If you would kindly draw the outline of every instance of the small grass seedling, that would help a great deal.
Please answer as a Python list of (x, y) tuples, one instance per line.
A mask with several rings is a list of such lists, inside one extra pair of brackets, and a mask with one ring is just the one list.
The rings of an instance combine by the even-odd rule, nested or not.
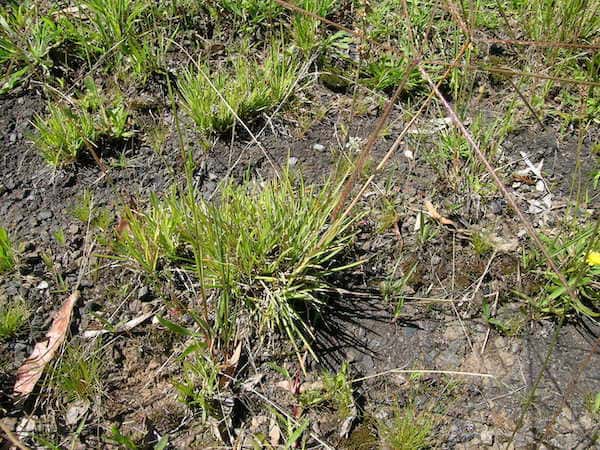
[(63, 228), (58, 229), (52, 233), (52, 235), (56, 243), (60, 246), (65, 246), (66, 244), (66, 238), (65, 233)]
[(330, 404), (337, 412), (340, 418), (344, 419), (351, 415), (354, 402), (352, 385), (349, 379), (349, 364), (344, 362), (337, 373), (326, 372), (322, 374), (323, 390), (310, 390), (305, 392), (300, 395), (300, 402), (303, 406), (310, 407), (318, 406), (324, 404)]
[[(110, 439), (117, 444), (120, 448), (124, 448), (128, 450), (138, 450), (150, 448), (146, 442), (142, 444), (138, 444), (130, 437), (122, 433), (116, 425), (111, 428), (111, 435)], [(152, 446), (152, 450), (165, 450), (169, 445), (169, 435), (165, 434)]]
[(3, 299), (0, 305), (0, 341), (8, 339), (12, 337), (16, 334), (23, 328), (31, 314), (30, 306), (21, 298), (16, 298), (9, 301), (5, 299)]
[(52, 384), (56, 389), (63, 401), (68, 402), (79, 400), (93, 400), (101, 394), (103, 389), (102, 377), (103, 367), (103, 360), (102, 351), (96, 346), (73, 345), (75, 346), (68, 346), (65, 353), (58, 363), (51, 380)]
[(381, 282), (380, 291), (383, 298), (386, 303), (394, 305), (394, 318), (397, 319), (401, 316), (404, 305), (406, 288), (417, 268), (417, 262), (399, 279), (394, 276), (400, 263), (400, 259), (395, 266), (391, 276), (388, 277)]
[(428, 448), (431, 443), (431, 434), (433, 430), (434, 422), (428, 415), (416, 413), (413, 406), (409, 406), (402, 409), (398, 408), (395, 410), (393, 419), (390, 424), (379, 421), (377, 428), (381, 439), (381, 443), (387, 448), (398, 450), (418, 450)]
[(93, 193), (88, 189), (84, 189), (83, 193), (76, 199), (76, 203), (72, 206), (70, 211), (72, 216), (87, 226), (89, 224), (91, 228), (96, 228), (100, 230), (107, 230), (112, 220), (110, 213), (107, 209), (99, 207), (95, 205)]
[(0, 273), (7, 272), (13, 269), (16, 263), (15, 255), (10, 238), (6, 229), (0, 226)]

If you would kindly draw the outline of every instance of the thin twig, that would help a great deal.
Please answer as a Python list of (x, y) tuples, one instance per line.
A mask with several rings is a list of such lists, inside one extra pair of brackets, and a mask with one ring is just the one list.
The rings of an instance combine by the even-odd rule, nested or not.
[(496, 379), (495, 375), (484, 373), (469, 372), (446, 370), (416, 369), (397, 369), (391, 369), (375, 374), (350, 380), (350, 383), (355, 383), (379, 377), (390, 374), (395, 373), (404, 374), (402, 373), (411, 374), (439, 374), (452, 375), (465, 376)]

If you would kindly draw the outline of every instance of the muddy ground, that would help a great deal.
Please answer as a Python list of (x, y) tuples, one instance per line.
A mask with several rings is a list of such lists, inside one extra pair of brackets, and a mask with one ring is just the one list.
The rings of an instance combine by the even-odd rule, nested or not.
[[(586, 406), (590, 396), (600, 391), (599, 328), (590, 321), (562, 324), (554, 320), (533, 320), (530, 308), (513, 293), (528, 286), (528, 276), (519, 272), (520, 250), (478, 256), (468, 240), (452, 229), (435, 224), (436, 235), (424, 244), (417, 242), (414, 224), (426, 198), (463, 223), (492, 230), (501, 237), (527, 245), (521, 224), (499, 194), (482, 197), (448, 187), (424, 160), (427, 144), (420, 144), (413, 160), (399, 150), (359, 205), (367, 214), (361, 222), (353, 257), (366, 260), (342, 284), (350, 293), (333, 300), (331, 310), (318, 325), (320, 362), (309, 361), (306, 381), (316, 380), (324, 368), (337, 369), (343, 361), (349, 361), (355, 383), (359, 412), (346, 439), (339, 436), (342, 419), (330, 410), (309, 411), (312, 449), (320, 445), (314, 436), (332, 447), (352, 449), (379, 448), (374, 423), (391, 419), (395, 407), (409, 405), (436, 415), (433, 448), (590, 448), (597, 444), (598, 420)], [(172, 448), (224, 448), (214, 429), (203, 425), (198, 414), (179, 401), (172, 381), (177, 375), (172, 357), (182, 344), (151, 319), (129, 332), (103, 339), (104, 393), (91, 405), (57, 404), (43, 387), (26, 404), (14, 404), (11, 394), (16, 369), (47, 330), (51, 316), (77, 281), (82, 294), (71, 327), (71, 340), (78, 341), (86, 330), (101, 328), (98, 315), (125, 321), (162, 306), (141, 277), (102, 255), (104, 248), (97, 240), (87, 270), (80, 271), (94, 236), (73, 215), (73, 209), (85, 188), (93, 192), (97, 206), (108, 211), (113, 228), (123, 205), (132, 198), (142, 201), (152, 192), (163, 193), (172, 185), (184, 181), (178, 138), (171, 132), (158, 154), (142, 133), (120, 148), (99, 149), (110, 169), (104, 176), (93, 161), (84, 161), (60, 171), (48, 168), (30, 142), (33, 117), (45, 109), (42, 94), (34, 89), (0, 98), (0, 225), (6, 227), (21, 250), (18, 271), (0, 279), (0, 300), (21, 296), (35, 309), (27, 328), (0, 348), (0, 410), (26, 443), (34, 431), (68, 448), (107, 448), (110, 428), (115, 425), (148, 447), (166, 433)], [(530, 220), (540, 229), (552, 228), (565, 212), (577, 153), (577, 132), (558, 133), (558, 124), (546, 123), (546, 131), (526, 120), (506, 140), (495, 163)], [(258, 139), (280, 165), (288, 163), (301, 170), (308, 181), (320, 182), (344, 153), (354, 152), (340, 131), (340, 123), (348, 124), (353, 143), (365, 141), (381, 111), (377, 107), (358, 117), (348, 113), (348, 97), (319, 86), (309, 97), (327, 112), (304, 130), (285, 114), (268, 123)], [(237, 381), (255, 380), (250, 390), (236, 389), (231, 400), (234, 406), (231, 445), (242, 449), (253, 433), (269, 431), (266, 398), (288, 412), (294, 408), (294, 395), (276, 386), (282, 377), (266, 364), (276, 360), (294, 373), (300, 369), (296, 360), (267, 345), (250, 347)], [(262, 152), (244, 133), (220, 140), (209, 153), (201, 149), (192, 127), (184, 121), (185, 144), (195, 149), (196, 180), (204, 195), (211, 196), (225, 175), (270, 177), (271, 169)], [(529, 207), (543, 197), (533, 186), (510, 183), (510, 172), (523, 168), (522, 151), (535, 163), (544, 158), (544, 174), (554, 195), (551, 210)], [(407, 298), (399, 318), (378, 292), (381, 281), (395, 269), (405, 274), (414, 265)], [(518, 333), (510, 337), (491, 327), (481, 315), (483, 301), (494, 305), (496, 315), (523, 322)], [(395, 110), (389, 134), (380, 139), (371, 157), (377, 163), (403, 126), (402, 111)], [(382, 191), (397, 207), (395, 226), (380, 228)], [(157, 116), (167, 124), (174, 123), (168, 108), (138, 112), (138, 124)], [(582, 145), (583, 168), (598, 164), (589, 150), (598, 130)], [(435, 116), (433, 112), (417, 123), (416, 128), (427, 128)], [(405, 148), (416, 147), (417, 137), (408, 136)], [(419, 376), (394, 370), (426, 369)], [(59, 244), (53, 235), (62, 229), (66, 241)], [(485, 105), (473, 105), (474, 111), (494, 103), (492, 96)], [(118, 165), (120, 152), (126, 155), (126, 165)], [(53, 271), (43, 261), (50, 254)], [(74, 434), (82, 419), (86, 427)], [(533, 400), (527, 397), (538, 382)]]

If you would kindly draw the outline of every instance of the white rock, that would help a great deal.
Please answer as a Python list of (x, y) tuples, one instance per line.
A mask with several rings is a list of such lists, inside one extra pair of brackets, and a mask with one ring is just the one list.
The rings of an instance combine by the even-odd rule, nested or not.
[(78, 401), (71, 404), (67, 410), (65, 417), (65, 423), (68, 425), (75, 425), (79, 420), (87, 411), (89, 408), (89, 402), (85, 401)]
[(536, 191), (540, 192), (544, 192), (545, 190), (545, 184), (542, 180), (538, 180), (535, 187)]

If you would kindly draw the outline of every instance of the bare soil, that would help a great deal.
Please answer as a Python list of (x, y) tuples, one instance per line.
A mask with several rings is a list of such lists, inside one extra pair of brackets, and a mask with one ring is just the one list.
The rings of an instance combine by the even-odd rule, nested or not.
[[(426, 144), (416, 152), (414, 161), (398, 152), (360, 204), (368, 213), (361, 222), (353, 257), (366, 261), (339, 285), (351, 293), (332, 300), (330, 311), (318, 322), (320, 362), (309, 361), (306, 381), (316, 380), (323, 369), (337, 369), (342, 361), (350, 361), (352, 377), (364, 379), (355, 384), (360, 413), (348, 438), (338, 437), (342, 420), (332, 410), (310, 411), (311, 431), (335, 448), (358, 449), (379, 448), (374, 424), (391, 420), (395, 405), (413, 405), (436, 416), (435, 448), (504, 448), (510, 440), (513, 448), (590, 448), (597, 444), (598, 419), (585, 407), (590, 395), (600, 392), (598, 337), (600, 331), (592, 322), (564, 323), (532, 320), (532, 311), (513, 291), (527, 289), (529, 280), (519, 269), (520, 253), (476, 255), (469, 241), (453, 230), (436, 225), (437, 235), (422, 245), (414, 232), (417, 213), (428, 198), (443, 211), (471, 226), (490, 228), (497, 234), (526, 243), (521, 224), (498, 193), (486, 197), (451, 189), (423, 160)], [(183, 163), (176, 133), (171, 132), (159, 154), (152, 149), (142, 126), (138, 137), (120, 148), (99, 149), (110, 170), (104, 176), (92, 161), (84, 161), (60, 171), (49, 169), (30, 142), (33, 117), (44, 110), (43, 94), (32, 90), (0, 98), (0, 225), (7, 228), (22, 250), (18, 271), (0, 278), (0, 301), (21, 295), (35, 310), (26, 330), (0, 347), (0, 409), (25, 439), (30, 421), (36, 431), (74, 448), (107, 448), (111, 425), (151, 446), (160, 435), (169, 434), (172, 448), (209, 448), (223, 445), (189, 408), (179, 401), (173, 384), (177, 366), (170, 364), (181, 343), (151, 320), (124, 334), (104, 339), (104, 395), (86, 409), (83, 430), (77, 437), (70, 434), (80, 422), (66, 424), (69, 405), (53, 405), (43, 388), (25, 404), (14, 404), (11, 394), (15, 371), (47, 329), (51, 316), (65, 296), (54, 275), (59, 273), (66, 286), (76, 286), (89, 237), (85, 225), (73, 217), (72, 211), (84, 189), (92, 190), (97, 206), (109, 212), (114, 227), (121, 207), (132, 199), (143, 202), (151, 192), (164, 193), (171, 185), (183, 182)], [(375, 108), (361, 117), (348, 114), (349, 96), (319, 86), (309, 97), (328, 112), (304, 131), (290, 113), (253, 127), (256, 133), (266, 126), (259, 140), (278, 165), (290, 163), (301, 170), (308, 181), (321, 182), (345, 152), (354, 157), (339, 126), (345, 122), (355, 143), (366, 140), (381, 110)], [(503, 154), (495, 161), (506, 179), (514, 169), (523, 167), (521, 151), (534, 162), (544, 159), (544, 174), (552, 189), (554, 210), (528, 214), (535, 226), (543, 230), (558, 223), (566, 207), (578, 155), (585, 172), (596, 163), (590, 151), (594, 136), (588, 136), (578, 148), (576, 132), (559, 133), (552, 122), (541, 132), (535, 123), (525, 123), (503, 143)], [(82, 295), (72, 324), (71, 339), (80, 340), (84, 331), (102, 327), (98, 314), (124, 321), (159, 308), (160, 302), (137, 275), (102, 257), (103, 246), (96, 244), (90, 266), (79, 282)], [(275, 385), (282, 378), (266, 364), (272, 360), (287, 365), (293, 374), (300, 370), (296, 359), (267, 345), (251, 349), (240, 371), (240, 381), (261, 379), (251, 390), (238, 389), (231, 393), (233, 442), (245, 443), (244, 437), (270, 428), (263, 418), (268, 410), (260, 394), (289, 412), (295, 407), (296, 397)], [(273, 172), (262, 150), (242, 133), (219, 140), (209, 153), (201, 149), (192, 126), (183, 119), (185, 145), (195, 149), (197, 183), (205, 196), (211, 196), (225, 175), (267, 177)], [(401, 316), (394, 318), (394, 305), (382, 301), (378, 287), (400, 260), (401, 273), (416, 267)], [(524, 327), (514, 336), (505, 336), (489, 326), (481, 313), (482, 301), (496, 305), (496, 315), (523, 319)], [(379, 197), (383, 189), (398, 207), (397, 228), (380, 229)], [(389, 135), (380, 139), (371, 157), (377, 163), (403, 125), (401, 111), (394, 111)], [(509, 184), (524, 211), (540, 196), (532, 185), (513, 186)], [(160, 106), (150, 111), (137, 111), (136, 123), (152, 123), (155, 117), (173, 125), (172, 113)], [(166, 93), (155, 87), (138, 92), (156, 97), (157, 104), (166, 104)], [(56, 273), (51, 274), (41, 258), (45, 254), (51, 255)], [(61, 229), (67, 237), (63, 246), (52, 236)], [(419, 376), (394, 370), (424, 369)], [(126, 167), (117, 165), (121, 152), (126, 154)], [(430, 117), (425, 117), (417, 127), (427, 127)], [(407, 145), (416, 145), (416, 138), (408, 137)], [(527, 399), (536, 384), (535, 398)]]

